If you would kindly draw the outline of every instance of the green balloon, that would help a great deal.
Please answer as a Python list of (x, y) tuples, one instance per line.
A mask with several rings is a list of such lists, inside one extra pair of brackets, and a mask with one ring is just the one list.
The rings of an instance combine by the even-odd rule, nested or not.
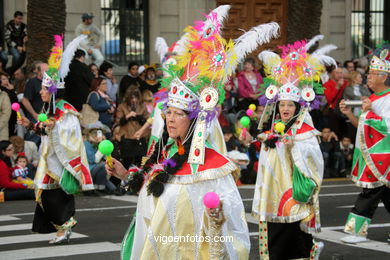
[(40, 122), (44, 122), (47, 121), (47, 115), (43, 113), (42, 113), (38, 115), (38, 119)]
[(102, 140), (104, 141), (100, 142), (98, 148), (99, 150), (102, 154), (107, 156), (111, 154), (114, 149), (114, 146), (112, 142), (108, 140)]
[(241, 118), (240, 121), (241, 125), (246, 128), (248, 126), (250, 122), (250, 118), (246, 116), (245, 116)]
[(161, 111), (163, 108), (163, 103), (161, 102), (158, 103), (158, 107)]

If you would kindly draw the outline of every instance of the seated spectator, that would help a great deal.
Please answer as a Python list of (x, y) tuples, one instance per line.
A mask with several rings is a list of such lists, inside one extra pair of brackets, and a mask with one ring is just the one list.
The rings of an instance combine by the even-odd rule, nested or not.
[(24, 153), (18, 153), (16, 158), (15, 161), (15, 166), (13, 169), (12, 174), (13, 182), (18, 183), (27, 184), (25, 185), (29, 186), (34, 184), (33, 180), (28, 177), (29, 173), (27, 166), (28, 160), (27, 162), (27, 158)]
[(119, 97), (118, 104), (120, 104), (125, 93), (127, 89), (128, 87), (129, 89), (130, 85), (138, 84), (139, 86), (140, 82), (138, 78), (138, 64), (134, 62), (130, 62), (128, 66), (128, 74), (124, 76), (123, 77), (120, 82), (119, 89)]
[(89, 64), (88, 66), (90, 70), (94, 76), (94, 78), (100, 77), (99, 76), (99, 70), (98, 66), (94, 63)]
[(148, 67), (145, 71), (145, 79), (141, 84), (141, 91), (143, 92), (147, 90), (151, 91), (153, 94), (157, 92), (158, 91), (160, 87), (160, 83), (158, 81), (156, 77), (155, 69), (152, 67)]
[(5, 31), (4, 33), (5, 37), (5, 41), (7, 45), (8, 51), (12, 56), (12, 67), (16, 69), (20, 67), (23, 63), (23, 50), (25, 38), (27, 35), (27, 26), (23, 22), (23, 13), (17, 10), (14, 14), (14, 18), (7, 23), (5, 27)]
[(222, 129), (224, 137), (224, 142), (225, 140), (227, 150), (228, 152), (236, 150), (239, 150), (240, 144), (239, 140), (235, 137), (231, 128), (232, 127), (223, 127)]
[(333, 156), (334, 160), (333, 161), (333, 166), (334, 172), (337, 177), (346, 177), (347, 168), (348, 169), (350, 169), (352, 165), (352, 161), (354, 149), (353, 150), (354, 145), (351, 143), (351, 139), (348, 137), (343, 137), (343, 138), (339, 143), (339, 145), (336, 145)]
[(330, 164), (330, 159), (331, 161), (334, 157), (334, 152), (338, 144), (337, 145), (338, 138), (335, 134), (330, 128), (326, 127), (325, 126), (322, 130), (320, 140), (321, 138), (320, 147), (324, 161), (324, 177), (326, 178), (333, 177), (337, 177), (336, 173), (335, 173), (333, 168)]
[[(363, 79), (360, 73), (356, 71), (353, 71), (349, 73), (348, 82), (348, 84), (344, 91), (343, 95), (343, 99), (348, 100), (360, 100), (364, 97), (369, 97), (371, 94), (368, 88), (361, 83)], [(357, 117), (361, 111), (361, 107), (355, 107), (353, 108), (353, 112)]]
[(14, 72), (13, 77), (13, 79), (12, 84), (14, 85), (18, 98), (19, 102), (23, 101), (22, 100), (25, 87), (26, 83), (26, 67), (21, 67), (23, 68), (19, 68)]
[(7, 93), (0, 88), (0, 141), (3, 140), (8, 140), (9, 138), (9, 126), (8, 126), (11, 114), (11, 104), (10, 99)]
[(150, 135), (150, 129), (146, 129), (139, 138), (135, 137), (134, 134), (139, 130), (140, 130), (150, 115), (142, 99), (141, 93), (138, 87), (134, 85), (127, 89), (123, 99), (123, 103), (119, 105), (116, 114), (116, 123), (119, 127), (118, 134), (120, 137), (120, 146), (121, 158), (127, 168), (131, 164), (140, 165), (142, 157), (146, 154), (147, 145), (147, 141)]
[(103, 62), (100, 67), (99, 70), (99, 76), (106, 80), (107, 90), (108, 91), (106, 91), (111, 100), (115, 103), (117, 98), (118, 86), (118, 84), (114, 75), (113, 74), (113, 67), (110, 63), (106, 62)]
[[(111, 194), (116, 190), (116, 186), (110, 181), (108, 179), (107, 173), (105, 169), (105, 163), (103, 159), (103, 154), (98, 151), (98, 146), (101, 141), (105, 139), (104, 132), (104, 126), (99, 122), (97, 123), (88, 125), (84, 130), (84, 133), (86, 138), (84, 142), (85, 147), (88, 159), (88, 162), (95, 189), (100, 192)], [(100, 193), (92, 192), (88, 192), (85, 194), (91, 194), (89, 195), (98, 194)]]
[(113, 121), (113, 114), (115, 110), (114, 106), (112, 105), (112, 101), (107, 94), (107, 89), (106, 80), (102, 78), (94, 78), (91, 82), (91, 92), (89, 98), (88, 103), (92, 108), (95, 111), (99, 113), (99, 121), (110, 128), (111, 128)]
[(13, 145), (15, 152), (15, 156), (14, 154), (13, 160), (15, 160), (18, 153), (24, 153), (27, 158), (28, 163), (27, 167), (29, 168), (30, 178), (33, 179), (35, 175), (36, 170), (38, 166), (39, 159), (39, 155), (37, 147), (35, 143), (31, 141), (24, 140), (24, 139), (18, 136), (11, 136), (9, 140)]
[(12, 145), (9, 141), (0, 141), (0, 190), (3, 190), (5, 199), (5, 201), (12, 200), (31, 199), (31, 200), (35, 198), (34, 190), (29, 188), (27, 184), (16, 183), (12, 181), (12, 170), (11, 172), (12, 166), (11, 159), (14, 153), (14, 149)]

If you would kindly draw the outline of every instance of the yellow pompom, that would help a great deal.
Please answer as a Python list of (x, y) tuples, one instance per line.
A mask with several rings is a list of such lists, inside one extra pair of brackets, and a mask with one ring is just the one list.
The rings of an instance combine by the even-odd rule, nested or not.
[(251, 111), (256, 111), (256, 105), (252, 104), (250, 106), (249, 104), (249, 109), (253, 110)]
[(275, 124), (275, 131), (281, 134), (282, 135), (284, 135), (285, 125), (283, 122), (279, 122)]

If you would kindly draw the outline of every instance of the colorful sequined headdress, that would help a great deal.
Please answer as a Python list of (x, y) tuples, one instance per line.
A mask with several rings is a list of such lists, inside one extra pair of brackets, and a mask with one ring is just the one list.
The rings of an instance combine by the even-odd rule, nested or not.
[(390, 44), (385, 43), (387, 44), (382, 44), (374, 51), (373, 56), (370, 63), (370, 70), (373, 71), (379, 71), (383, 72), (390, 73)]
[(216, 105), (223, 102), (225, 96), (223, 85), (234, 72), (237, 64), (243, 60), (247, 54), (253, 51), (261, 44), (267, 43), (273, 38), (278, 36), (279, 27), (277, 23), (271, 23), (257, 26), (253, 28), (234, 41), (222, 39), (221, 32), (222, 24), (230, 9), (230, 5), (224, 5), (217, 8), (207, 15), (205, 21), (196, 21), (194, 26), (189, 26), (185, 29), (185, 33), (182, 38), (178, 41), (177, 54), (173, 56), (174, 62), (170, 65), (166, 71), (167, 75), (161, 82), (162, 87), (167, 88), (167, 93), (165, 101), (161, 99), (165, 107), (170, 106), (178, 108), (189, 112), (190, 118), (196, 120), (188, 162), (198, 164), (204, 164), (204, 155), (207, 125), (217, 117)]
[(78, 36), (68, 44), (64, 52), (63, 51), (63, 47), (62, 36), (58, 35), (54, 35), (54, 41), (55, 43), (51, 51), (48, 61), (48, 70), (44, 73), (42, 81), (42, 85), (48, 88), (48, 92), (52, 93), (53, 107), (53, 112), (55, 112), (55, 95), (59, 89), (65, 89), (65, 84), (64, 79), (67, 75), (69, 71), (69, 67), (70, 63), (73, 58), (75, 52), (81, 41), (87, 37), (84, 35)]
[(260, 99), (260, 104), (266, 106), (262, 117), (260, 121), (259, 128), (261, 129), (263, 123), (268, 120), (274, 110), (276, 101), (289, 100), (300, 103), (304, 108), (302, 114), (308, 111), (310, 104), (312, 109), (318, 108), (324, 91), (320, 81), (320, 75), (325, 72), (325, 65), (333, 65), (337, 66), (335, 60), (325, 54), (337, 48), (336, 46), (331, 44), (323, 46), (309, 55), (308, 51), (317, 41), (323, 39), (323, 35), (318, 35), (308, 42), (304, 41), (298, 41), (293, 44), (289, 44), (286, 46), (280, 46), (281, 52), (280, 56), (274, 52), (268, 51), (261, 52), (258, 57), (263, 62), (267, 78), (265, 78), (262, 87), (264, 94)]

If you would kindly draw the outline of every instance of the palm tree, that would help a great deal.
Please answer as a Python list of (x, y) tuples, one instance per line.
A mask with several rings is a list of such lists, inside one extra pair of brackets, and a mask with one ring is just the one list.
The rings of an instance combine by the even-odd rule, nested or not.
[(29, 69), (33, 62), (38, 60), (46, 62), (50, 54), (50, 50), (54, 42), (52, 37), (56, 34), (64, 34), (65, 30), (66, 16), (66, 7), (65, 0), (28, 0), (27, 11), (28, 39), (26, 52), (27, 54), (27, 64)]

